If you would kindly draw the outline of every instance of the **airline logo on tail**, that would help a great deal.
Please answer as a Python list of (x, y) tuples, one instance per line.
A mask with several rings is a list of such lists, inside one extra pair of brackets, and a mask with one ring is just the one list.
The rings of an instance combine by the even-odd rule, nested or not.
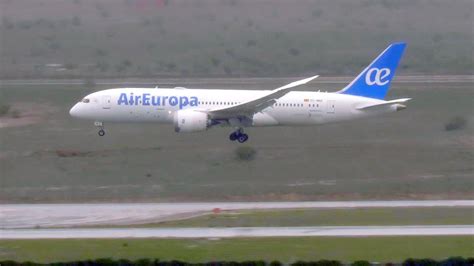
[(372, 68), (367, 71), (365, 78), (365, 81), (367, 85), (371, 86), (373, 85), (377, 85), (381, 86), (387, 84), (390, 80), (386, 78), (389, 76), (391, 72), (389, 68), (381, 68), (383, 69), (376, 68)]
[(391, 80), (394, 76), (396, 69), (403, 54), (406, 44), (404, 43), (393, 43), (386, 48), (375, 60), (370, 63), (368, 67), (363, 70), (353, 81), (342, 90), (338, 92), (340, 93), (378, 99), (384, 99), (390, 87)]

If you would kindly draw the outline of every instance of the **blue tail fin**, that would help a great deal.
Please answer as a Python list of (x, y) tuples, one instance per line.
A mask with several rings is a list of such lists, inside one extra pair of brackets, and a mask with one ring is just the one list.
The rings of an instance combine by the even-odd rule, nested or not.
[(339, 93), (379, 99), (384, 99), (390, 87), (391, 81), (395, 74), (396, 69), (406, 46), (406, 43), (394, 43), (389, 46), (366, 68), (348, 85), (342, 90)]

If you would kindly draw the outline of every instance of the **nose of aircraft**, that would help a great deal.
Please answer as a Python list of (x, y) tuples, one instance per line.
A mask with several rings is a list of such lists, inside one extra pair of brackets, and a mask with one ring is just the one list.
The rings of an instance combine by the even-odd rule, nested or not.
[(77, 103), (69, 110), (69, 114), (73, 117), (79, 117), (79, 110), (78, 112), (79, 106), (78, 107), (79, 103)]

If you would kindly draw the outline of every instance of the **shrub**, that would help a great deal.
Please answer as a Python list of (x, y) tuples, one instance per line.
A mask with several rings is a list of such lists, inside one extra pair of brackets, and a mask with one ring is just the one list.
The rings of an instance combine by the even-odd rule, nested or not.
[(473, 265), (471, 260), (471, 263), (469, 263), (469, 261), (461, 257), (451, 257), (447, 259), (440, 262), (440, 265), (445, 266), (460, 266), (469, 265)]
[(60, 49), (61, 48), (61, 44), (57, 41), (52, 41), (49, 45), (48, 47), (50, 47), (48, 48), (55, 52), (56, 51)]
[(244, 261), (240, 263), (240, 265), (251, 266), (264, 266), (267, 264), (263, 261)]
[(212, 59), (211, 57), (211, 61), (214, 67), (215, 65), (215, 67), (219, 66), (219, 65), (221, 61), (218, 59), (213, 57)]
[(0, 104), (0, 117), (3, 116), (5, 116), (9, 112), (11, 107), (9, 106), (11, 105), (5, 104)]
[(117, 261), (110, 258), (99, 258), (92, 262), (93, 264), (105, 266), (112, 266), (117, 265)]
[(172, 261), (162, 262), (161, 262), (157, 265), (170, 266), (185, 266), (189, 265), (189, 263), (175, 260)]
[(241, 161), (250, 161), (254, 160), (257, 152), (256, 151), (254, 148), (246, 146), (244, 146), (236, 149), (235, 152), (236, 158)]
[(126, 259), (119, 259), (115, 265), (126, 266), (131, 266), (136, 264), (133, 264), (130, 260)]
[(256, 40), (248, 40), (247, 43), (248, 48), (249, 47), (256, 46), (257, 42)]
[(355, 261), (350, 265), (355, 266), (370, 266), (371, 264), (370, 262), (363, 260), (358, 260), (360, 261)]
[(11, 112), (10, 110), (10, 116), (13, 118), (20, 118), (21, 116), (21, 115), (20, 111), (16, 110), (12, 110)]
[(297, 261), (293, 263), (292, 262), (291, 266), (305, 266), (309, 263), (302, 261)]
[(409, 258), (402, 263), (403, 266), (438, 266), (439, 264), (438, 262), (432, 259), (415, 259)]
[(467, 121), (464, 117), (458, 116), (451, 118), (445, 125), (445, 130), (448, 131), (458, 130), (462, 129), (466, 126), (467, 122)]
[(341, 266), (342, 264), (341, 262), (334, 260), (322, 260), (315, 262), (314, 266), (315, 265), (326, 266)]
[(297, 56), (301, 53), (300, 52), (297, 48), (291, 48), (288, 50), (289, 54), (291, 54), (293, 56)]
[(132, 62), (130, 60), (126, 59), (122, 61), (123, 66), (127, 68), (131, 66), (132, 66)]
[(15, 261), (7, 260), (9, 261), (0, 261), (0, 265), (5, 266), (14, 266), (19, 265), (21, 264)]
[(152, 261), (149, 259), (139, 259), (133, 262), (135, 263), (132, 264), (139, 266), (149, 266), (154, 265), (153, 261)]

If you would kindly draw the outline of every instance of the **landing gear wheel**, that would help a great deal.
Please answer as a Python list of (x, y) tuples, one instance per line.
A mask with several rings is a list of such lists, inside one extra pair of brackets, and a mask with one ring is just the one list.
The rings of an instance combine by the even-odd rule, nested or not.
[(247, 141), (249, 137), (248, 136), (248, 135), (244, 133), (243, 128), (238, 128), (238, 129), (230, 134), (229, 137), (230, 140), (233, 141), (237, 140), (239, 143), (243, 143)]
[(249, 137), (248, 136), (248, 135), (244, 133), (240, 135), (237, 140), (238, 140), (239, 143), (243, 143), (247, 141)]
[(98, 135), (102, 137), (103, 136), (105, 135), (104, 125), (103, 122), (99, 121), (95, 121), (94, 124), (99, 130), (98, 133)]
[(230, 140), (233, 141), (237, 140), (238, 136), (237, 132), (234, 132), (230, 134), (229, 137)]

